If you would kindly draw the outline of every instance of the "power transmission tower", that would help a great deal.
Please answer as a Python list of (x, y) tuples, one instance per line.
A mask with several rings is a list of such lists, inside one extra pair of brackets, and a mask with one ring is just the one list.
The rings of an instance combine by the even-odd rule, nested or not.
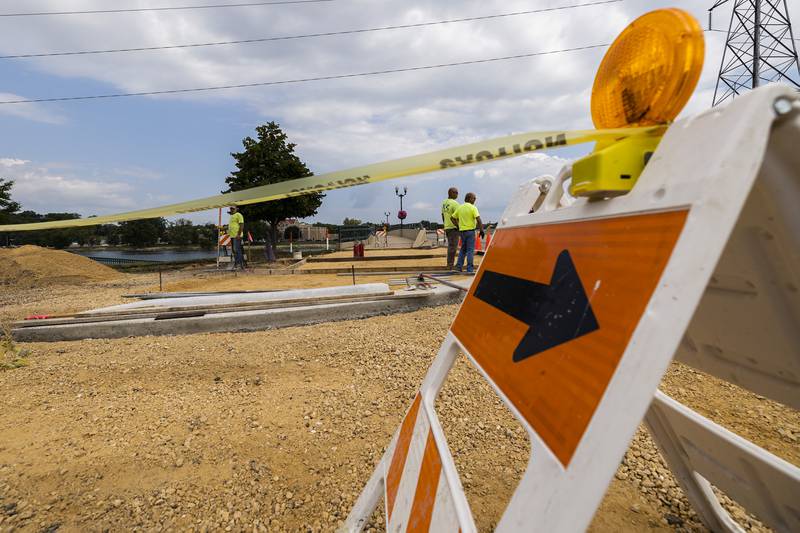
[[(714, 106), (745, 91), (770, 82), (784, 82), (800, 90), (800, 65), (786, 0), (735, 0), (713, 100)], [(711, 30), (711, 12), (729, 0), (717, 0), (709, 10), (709, 30)]]

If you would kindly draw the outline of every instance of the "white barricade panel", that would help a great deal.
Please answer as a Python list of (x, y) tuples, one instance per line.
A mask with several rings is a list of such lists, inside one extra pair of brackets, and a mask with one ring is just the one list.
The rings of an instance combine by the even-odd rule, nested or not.
[(791, 119), (775, 125), (770, 135), (770, 142), (757, 180), (745, 203), (736, 225), (677, 353), (676, 358), (699, 369), (800, 410), (800, 352), (796, 349), (800, 344), (800, 210), (798, 204), (800, 189), (796, 172), (800, 167), (800, 152), (797, 148), (798, 119), (792, 124)]
[[(656, 286), (685, 222), (686, 209), (661, 213), (498, 230), (491, 253), (486, 255), (480, 271), (451, 329), (468, 352), (562, 464), (567, 467), (614, 373), (633, 332)], [(488, 328), (502, 333), (496, 335), (486, 334)]]
[(652, 433), (692, 502), (706, 499), (706, 503), (696, 503), (694, 507), (702, 517), (704, 522), (714, 530), (737, 530), (729, 516), (715, 503), (716, 498), (708, 486), (709, 481), (736, 501), (748, 503), (748, 509), (776, 531), (800, 531), (800, 469), (754, 445), (748, 441), (708, 420), (662, 393), (658, 392), (646, 419)]
[[(530, 462), (497, 527), (498, 531), (580, 532), (588, 526), (621, 459), (679, 345), (697, 339), (713, 348), (698, 350), (692, 364), (760, 391), (782, 379), (782, 387), (771, 395), (790, 405), (797, 405), (797, 360), (800, 344), (797, 326), (797, 298), (788, 303), (798, 286), (798, 218), (796, 206), (800, 199), (800, 100), (790, 89), (772, 86), (753, 91), (727, 106), (673, 124), (633, 189), (628, 195), (604, 201), (560, 201), (569, 171), (523, 185), (508, 207), (447, 337), (422, 385), (413, 432), (409, 414), (346, 523), (346, 529), (360, 530), (376, 502), (376, 489), (385, 479), (390, 530), (445, 530), (444, 525), (409, 520), (420, 494), (434, 494), (434, 488), (421, 489), (421, 478), (436, 479), (423, 465), (441, 463), (451, 498), (453, 514), (430, 512), (431, 516), (457, 516), (448, 529), (475, 530), (468, 507), (432, 405), (461, 347), (527, 431), (531, 445)], [(777, 530), (797, 529), (799, 512), (792, 498), (799, 489), (800, 470), (661, 396), (648, 417), (658, 443), (693, 505), (710, 528), (733, 531), (737, 527), (712, 494), (710, 481)], [(743, 343), (743, 354), (713, 362), (713, 356), (738, 350), (724, 335), (739, 322), (704, 324), (700, 312), (687, 342), (683, 337), (701, 300), (723, 283), (734, 287), (739, 302), (726, 315), (746, 318), (753, 291), (748, 281), (764, 292), (758, 329), (734, 333), (732, 340), (750, 333), (755, 339)], [(744, 280), (736, 280), (736, 261), (725, 255), (741, 241), (759, 239), (760, 223), (753, 222), (764, 214), (784, 249), (768, 253), (772, 266), (755, 265), (756, 257), (744, 262)], [(764, 159), (771, 135), (789, 156)], [(763, 336), (774, 335), (767, 357), (760, 358), (757, 348)], [(752, 213), (751, 206), (765, 190), (774, 200)], [(787, 116), (776, 116), (776, 98), (790, 102)], [(553, 183), (542, 202), (541, 186)], [(765, 177), (771, 166), (777, 181)], [(795, 210), (773, 208), (780, 203)]]
[(418, 394), (403, 422), (386, 471), (386, 495), (385, 499), (387, 523), (387, 531), (449, 531), (457, 531), (458, 527), (452, 500), (442, 469), (442, 461), (436, 445), (430, 423), (424, 409), (420, 410), (421, 396)]
[[(362, 517), (349, 525), (349, 530), (361, 530), (382, 495), (387, 527), (389, 532), (408, 531), (467, 532), (475, 529), (462, 488), (459, 481), (440, 426), (430, 406), (423, 401), (423, 391), (416, 396), (370, 482), (357, 503), (351, 516), (357, 515)], [(440, 449), (446, 450), (445, 454), (440, 453)], [(461, 509), (461, 519), (457, 507)]]

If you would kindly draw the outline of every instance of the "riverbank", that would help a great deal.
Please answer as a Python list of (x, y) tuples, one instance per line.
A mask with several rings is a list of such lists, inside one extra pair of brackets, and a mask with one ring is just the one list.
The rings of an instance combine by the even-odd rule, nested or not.
[[(217, 250), (216, 246), (206, 247), (195, 245), (176, 246), (167, 244), (150, 247), (134, 248), (127, 246), (84, 246), (67, 248), (66, 251), (86, 255), (103, 252), (127, 254), (146, 254), (144, 255), (167, 253), (195, 253), (199, 252), (212, 254), (216, 257)], [(327, 248), (325, 242), (315, 242), (285, 243), (281, 242), (276, 247), (279, 252), (289, 253), (290, 247), (293, 251), (314, 252), (320, 252), (333, 251), (333, 243)], [(264, 243), (249, 243), (245, 242), (243, 247), (263, 251)]]
[[(216, 264), (218, 252), (216, 248), (208, 249), (195, 246), (180, 247), (165, 246), (136, 249), (124, 247), (108, 247), (72, 248), (67, 251), (125, 271), (148, 271), (156, 268), (182, 266), (194, 264), (204, 265)], [(291, 247), (287, 245), (277, 247), (277, 255), (280, 260), (292, 258), (293, 252), (301, 252), (304, 256), (326, 254), (329, 250), (312, 245), (307, 246), (295, 245)], [(245, 251), (250, 265), (263, 265), (266, 261), (263, 245), (251, 245), (245, 244)], [(228, 257), (223, 250), (222, 257)]]

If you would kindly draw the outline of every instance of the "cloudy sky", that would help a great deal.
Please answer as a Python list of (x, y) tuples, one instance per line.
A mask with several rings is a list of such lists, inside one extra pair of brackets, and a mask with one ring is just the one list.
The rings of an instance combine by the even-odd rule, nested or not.
[[(257, 125), (273, 119), (282, 126), (311, 170), (320, 173), (522, 131), (591, 127), (588, 98), (603, 48), (506, 61), (376, 76), (175, 95), (0, 106), (0, 177), (16, 180), (14, 196), (26, 208), (42, 212), (73, 211), (84, 215), (106, 214), (220, 193), (234, 162), (230, 156)], [(625, 0), (593, 6), (423, 27), (248, 44), (123, 53), (0, 60), (0, 101), (22, 99), (135, 92), (254, 83), (441, 64), (610, 43), (628, 23), (651, 8), (674, 6), (691, 11), (705, 27), (710, 0)], [(0, 55), (126, 48), (263, 38), (360, 29), (508, 13), (592, 2), (596, 0), (336, 0), (321, 3), (107, 14), (0, 17)], [(543, 173), (556, 173), (565, 160), (586, 153), (588, 146), (459, 170), (408, 178), (329, 193), (315, 220), (338, 223), (346, 216), (375, 221), (398, 209), (394, 186), (407, 186), (406, 208), (412, 221), (438, 218), (438, 204), (449, 185), (476, 192), (484, 219), (495, 220), (519, 183)], [(232, 0), (2, 0), (0, 13), (133, 8), (242, 3)], [(706, 62), (700, 85), (684, 113), (692, 113), (710, 106), (725, 33), (706, 33)], [(715, 28), (727, 28), (730, 6), (715, 13)], [(192, 216), (197, 221), (212, 221), (217, 214), (208, 212)], [(800, 21), (800, 2), (790, 2), (794, 21)]]

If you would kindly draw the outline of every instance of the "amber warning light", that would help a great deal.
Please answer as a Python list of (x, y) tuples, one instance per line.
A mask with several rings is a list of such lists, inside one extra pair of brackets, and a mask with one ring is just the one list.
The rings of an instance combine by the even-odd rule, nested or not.
[[(596, 75), (592, 92), (591, 111), (594, 124), (598, 129), (658, 125), (666, 125), (675, 119), (688, 101), (696, 86), (702, 70), (704, 55), (704, 40), (702, 28), (691, 15), (679, 9), (672, 8), (652, 11), (636, 19), (617, 37), (604, 57)], [(592, 154), (574, 163), (571, 193), (577, 196), (608, 197), (627, 193), (632, 187), (661, 138), (662, 132), (644, 136), (633, 136), (621, 141), (597, 145)]]

